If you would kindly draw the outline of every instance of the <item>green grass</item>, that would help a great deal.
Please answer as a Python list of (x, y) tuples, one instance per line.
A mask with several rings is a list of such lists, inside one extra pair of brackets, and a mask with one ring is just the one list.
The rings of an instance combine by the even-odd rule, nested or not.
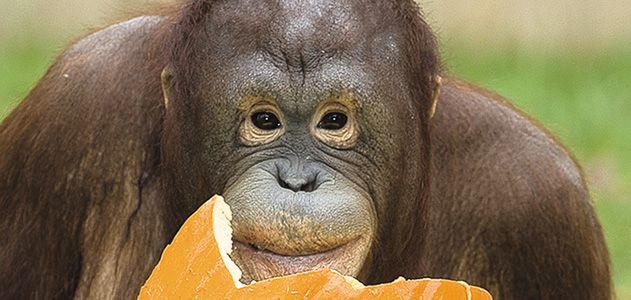
[[(612, 256), (615, 282), (619, 299), (631, 299), (631, 184), (631, 81), (631, 48), (612, 48), (598, 52), (563, 50), (553, 53), (528, 52), (515, 47), (504, 47), (496, 48), (489, 45), (474, 47), (447, 43), (444, 48), (445, 60), (452, 73), (499, 92), (554, 132), (576, 155), (588, 174), (597, 209), (604, 227)], [(35, 39), (29, 44), (20, 43), (0, 45), (0, 118), (21, 99), (43, 74), (62, 43), (57, 38)]]
[[(505, 96), (518, 106), (539, 120), (559, 136), (577, 155), (581, 161), (600, 160), (612, 160), (617, 166), (620, 175), (625, 175), (625, 182), (630, 182), (631, 164), (625, 164), (631, 157), (631, 119), (628, 115), (631, 111), (631, 48), (627, 50), (613, 50), (596, 53), (581, 53), (568, 51), (546, 55), (528, 54), (509, 50), (482, 53), (473, 49), (449, 46), (445, 54), (447, 62), (452, 72), (496, 91)], [(630, 192), (630, 186), (615, 187)]]
[(598, 210), (607, 238), (609, 247), (612, 257), (614, 272), (614, 281), (616, 285), (617, 293), (619, 300), (631, 299), (631, 223), (630, 219), (631, 213), (631, 204), (612, 201), (606, 201), (602, 200), (597, 205)]
[(26, 43), (6, 43), (6, 45), (0, 45), (0, 119), (8, 113), (28, 92), (33, 85), (43, 76), (48, 66), (52, 61), (62, 43), (37, 39), (32, 42)]

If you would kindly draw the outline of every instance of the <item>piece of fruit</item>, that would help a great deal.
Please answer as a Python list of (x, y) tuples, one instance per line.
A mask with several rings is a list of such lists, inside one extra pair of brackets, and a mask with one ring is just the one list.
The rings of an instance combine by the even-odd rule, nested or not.
[(318, 270), (265, 280), (248, 285), (240, 283), (241, 271), (229, 257), (232, 245), (231, 237), (232, 231), (230, 226), (231, 214), (230, 210), (221, 197), (215, 196), (199, 208), (185, 223), (175, 237), (172, 243), (165, 250), (160, 261), (141, 290), (138, 299), (409, 299), (490, 300), (491, 296), (485, 290), (460, 282), (432, 279), (410, 280), (398, 279), (391, 283), (372, 286), (365, 286), (355, 279), (328, 269)]

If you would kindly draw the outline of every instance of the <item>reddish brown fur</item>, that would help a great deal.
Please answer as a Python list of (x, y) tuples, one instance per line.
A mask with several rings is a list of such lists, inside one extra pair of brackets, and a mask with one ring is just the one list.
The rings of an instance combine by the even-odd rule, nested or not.
[[(104, 30), (83, 40), (64, 52), (28, 96), (0, 126), (0, 233), (0, 299), (133, 298), (163, 249), (186, 217), (221, 184), (200, 192), (190, 188), (204, 184), (198, 170), (184, 169), (199, 138), (173, 120), (188, 117), (189, 102), (164, 112), (159, 76), (164, 67), (170, 68), (175, 78), (171, 90), (176, 99), (193, 99), (197, 93), (196, 54), (203, 39), (201, 26), (214, 4), (210, 1), (189, 1), (180, 9), (167, 10), (159, 20), (146, 20), (127, 29)], [(581, 175), (578, 181), (562, 171), (579, 172), (568, 151), (496, 96), (450, 79), (443, 89), (435, 119), (420, 119), (422, 156), (418, 162), (423, 178), (417, 183), (425, 193), (418, 196), (412, 210), (399, 211), (395, 202), (380, 223), (380, 233), (366, 277), (370, 283), (392, 280), (400, 275), (449, 277), (489, 288), (500, 299), (609, 299), (611, 290), (607, 251)], [(420, 16), (414, 1), (389, 1), (407, 28), (406, 56), (410, 67), (410, 88), (420, 111), (429, 111), (433, 80), (441, 68), (433, 35)], [(500, 159), (519, 161), (511, 164)]]
[[(430, 264), (429, 275), (437, 277), (464, 278), (469, 282), (488, 288), (497, 299), (611, 299), (611, 286), (608, 253), (601, 228), (594, 212), (581, 171), (568, 151), (548, 132), (540, 127), (498, 95), (454, 79), (449, 79), (443, 90), (441, 105), (432, 124), (432, 173), (438, 180), (432, 180), (433, 204), (431, 208), (428, 242), (423, 259)], [(444, 234), (445, 226), (449, 227), (449, 234)]]

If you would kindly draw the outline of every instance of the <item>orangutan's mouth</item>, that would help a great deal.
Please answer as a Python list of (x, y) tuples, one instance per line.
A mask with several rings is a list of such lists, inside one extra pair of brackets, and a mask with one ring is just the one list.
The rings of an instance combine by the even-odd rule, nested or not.
[(352, 276), (356, 275), (361, 267), (361, 262), (363, 259), (361, 243), (362, 239), (360, 238), (323, 252), (313, 254), (292, 256), (282, 255), (266, 250), (259, 249), (254, 245), (233, 240), (233, 250), (231, 257), (242, 270), (243, 274), (242, 281), (247, 284), (252, 280), (260, 281), (265, 279), (325, 268), (334, 269), (342, 274)]

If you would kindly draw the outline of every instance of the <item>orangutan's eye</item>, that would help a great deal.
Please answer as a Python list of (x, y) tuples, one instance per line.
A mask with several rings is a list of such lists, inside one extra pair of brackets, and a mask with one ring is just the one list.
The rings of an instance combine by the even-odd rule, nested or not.
[(359, 130), (354, 111), (339, 102), (332, 101), (322, 105), (316, 112), (312, 121), (312, 134), (320, 141), (333, 148), (340, 149), (350, 149), (356, 144), (359, 134)]
[(274, 130), (279, 129), (282, 125), (278, 118), (274, 113), (270, 112), (257, 112), (252, 115), (252, 123), (258, 128), (262, 130), (270, 131)]
[(285, 131), (283, 125), (284, 121), (282, 113), (274, 103), (261, 101), (249, 107), (245, 113), (245, 119), (242, 123), (240, 130), (240, 139), (243, 144), (247, 146), (257, 146), (273, 142), (283, 135)]
[(317, 126), (318, 128), (326, 130), (339, 130), (343, 128), (348, 123), (348, 118), (345, 114), (337, 112), (331, 112), (333, 113), (328, 113), (324, 116), (322, 118), (319, 122)]

